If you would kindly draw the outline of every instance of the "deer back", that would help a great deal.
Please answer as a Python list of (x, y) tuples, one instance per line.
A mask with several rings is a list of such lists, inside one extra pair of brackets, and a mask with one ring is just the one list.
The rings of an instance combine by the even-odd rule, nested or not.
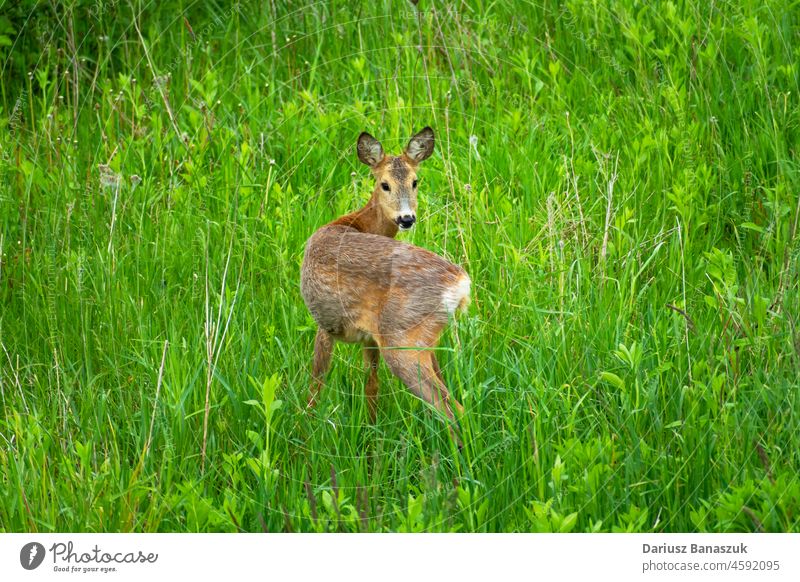
[(301, 291), (306, 304), (318, 324), (330, 334), (346, 341), (363, 341), (363, 336), (393, 333), (427, 322), (445, 324), (456, 308), (465, 306), (469, 293), (469, 279), (464, 270), (432, 252), (388, 237), (360, 232), (344, 225), (328, 225), (318, 230), (307, 243), (301, 275)]

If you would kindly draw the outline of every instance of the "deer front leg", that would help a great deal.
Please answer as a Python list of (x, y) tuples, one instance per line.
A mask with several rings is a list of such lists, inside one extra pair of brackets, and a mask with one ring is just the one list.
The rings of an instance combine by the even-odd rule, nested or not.
[(312, 365), (312, 377), (308, 400), (308, 406), (313, 407), (316, 403), (319, 393), (324, 385), (325, 376), (330, 366), (334, 342), (333, 338), (326, 332), (322, 329), (318, 328), (315, 339), (314, 348), (314, 353)]
[(365, 391), (370, 419), (372, 423), (375, 423), (377, 414), (378, 386), (378, 369), (380, 357), (379, 350), (376, 343), (372, 342), (365, 345), (363, 349), (364, 362), (368, 369), (368, 379), (366, 384)]

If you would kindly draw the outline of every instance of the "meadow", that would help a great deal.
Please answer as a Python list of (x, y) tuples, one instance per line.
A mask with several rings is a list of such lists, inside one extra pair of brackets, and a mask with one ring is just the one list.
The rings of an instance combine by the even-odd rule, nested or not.
[[(797, 168), (800, 139), (800, 12), (791, 0), (615, 2), (377, 2), (76, 2), (4, 2), (0, 25), (0, 532), (404, 531), (417, 532), (800, 531), (800, 175)], [(418, 223), (403, 239), (462, 264), (473, 280), (472, 306), (445, 334), (438, 354), (449, 388), (465, 406), (459, 451), (441, 420), (382, 366), (378, 420), (370, 424), (363, 392), (366, 375), (358, 347), (340, 344), (317, 408), (306, 410), (315, 325), (298, 292), (303, 245), (317, 227), (366, 203), (374, 183), (354, 152), (358, 134), (367, 130), (395, 154), (425, 124), (437, 131), (436, 153), (420, 168)]]

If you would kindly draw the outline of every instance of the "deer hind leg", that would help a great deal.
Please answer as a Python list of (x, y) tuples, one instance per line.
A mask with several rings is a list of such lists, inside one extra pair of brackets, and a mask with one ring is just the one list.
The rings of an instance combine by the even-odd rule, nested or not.
[[(434, 352), (430, 352), (432, 363), (433, 368), (436, 377), (441, 386), (444, 386), (446, 391), (446, 384), (443, 377), (438, 361)], [(450, 400), (459, 415), (463, 414), (464, 410), (463, 405), (454, 398), (452, 396)]]
[[(415, 395), (429, 403), (451, 420), (455, 420), (453, 409), (454, 403), (444, 383), (438, 379), (431, 356), (432, 352), (428, 350), (406, 349), (395, 349), (383, 348), (381, 353), (389, 368)], [(461, 405), (456, 403), (457, 407)]]
[(325, 376), (330, 366), (334, 343), (333, 338), (326, 332), (322, 329), (318, 328), (315, 339), (314, 346), (314, 353), (312, 365), (312, 377), (308, 400), (308, 406), (313, 407), (316, 403), (319, 393), (324, 385)]
[(377, 416), (378, 384), (378, 369), (380, 357), (379, 349), (374, 342), (369, 342), (363, 348), (364, 362), (368, 369), (368, 379), (366, 384), (365, 391), (370, 419), (374, 424)]

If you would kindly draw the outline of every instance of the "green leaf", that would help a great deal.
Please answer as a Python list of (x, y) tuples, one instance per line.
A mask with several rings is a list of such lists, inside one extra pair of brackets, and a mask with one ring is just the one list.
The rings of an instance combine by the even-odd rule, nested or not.
[(617, 375), (611, 372), (603, 371), (600, 375), (601, 380), (603, 380), (613, 385), (621, 390), (625, 390), (625, 384), (623, 380)]
[(740, 225), (740, 227), (745, 229), (752, 230), (757, 232), (762, 233), (764, 232), (764, 228), (754, 223), (750, 222), (745, 222)]
[(559, 530), (562, 533), (567, 533), (571, 532), (574, 527), (576, 523), (578, 514), (577, 512), (573, 512), (565, 517), (561, 523)]

